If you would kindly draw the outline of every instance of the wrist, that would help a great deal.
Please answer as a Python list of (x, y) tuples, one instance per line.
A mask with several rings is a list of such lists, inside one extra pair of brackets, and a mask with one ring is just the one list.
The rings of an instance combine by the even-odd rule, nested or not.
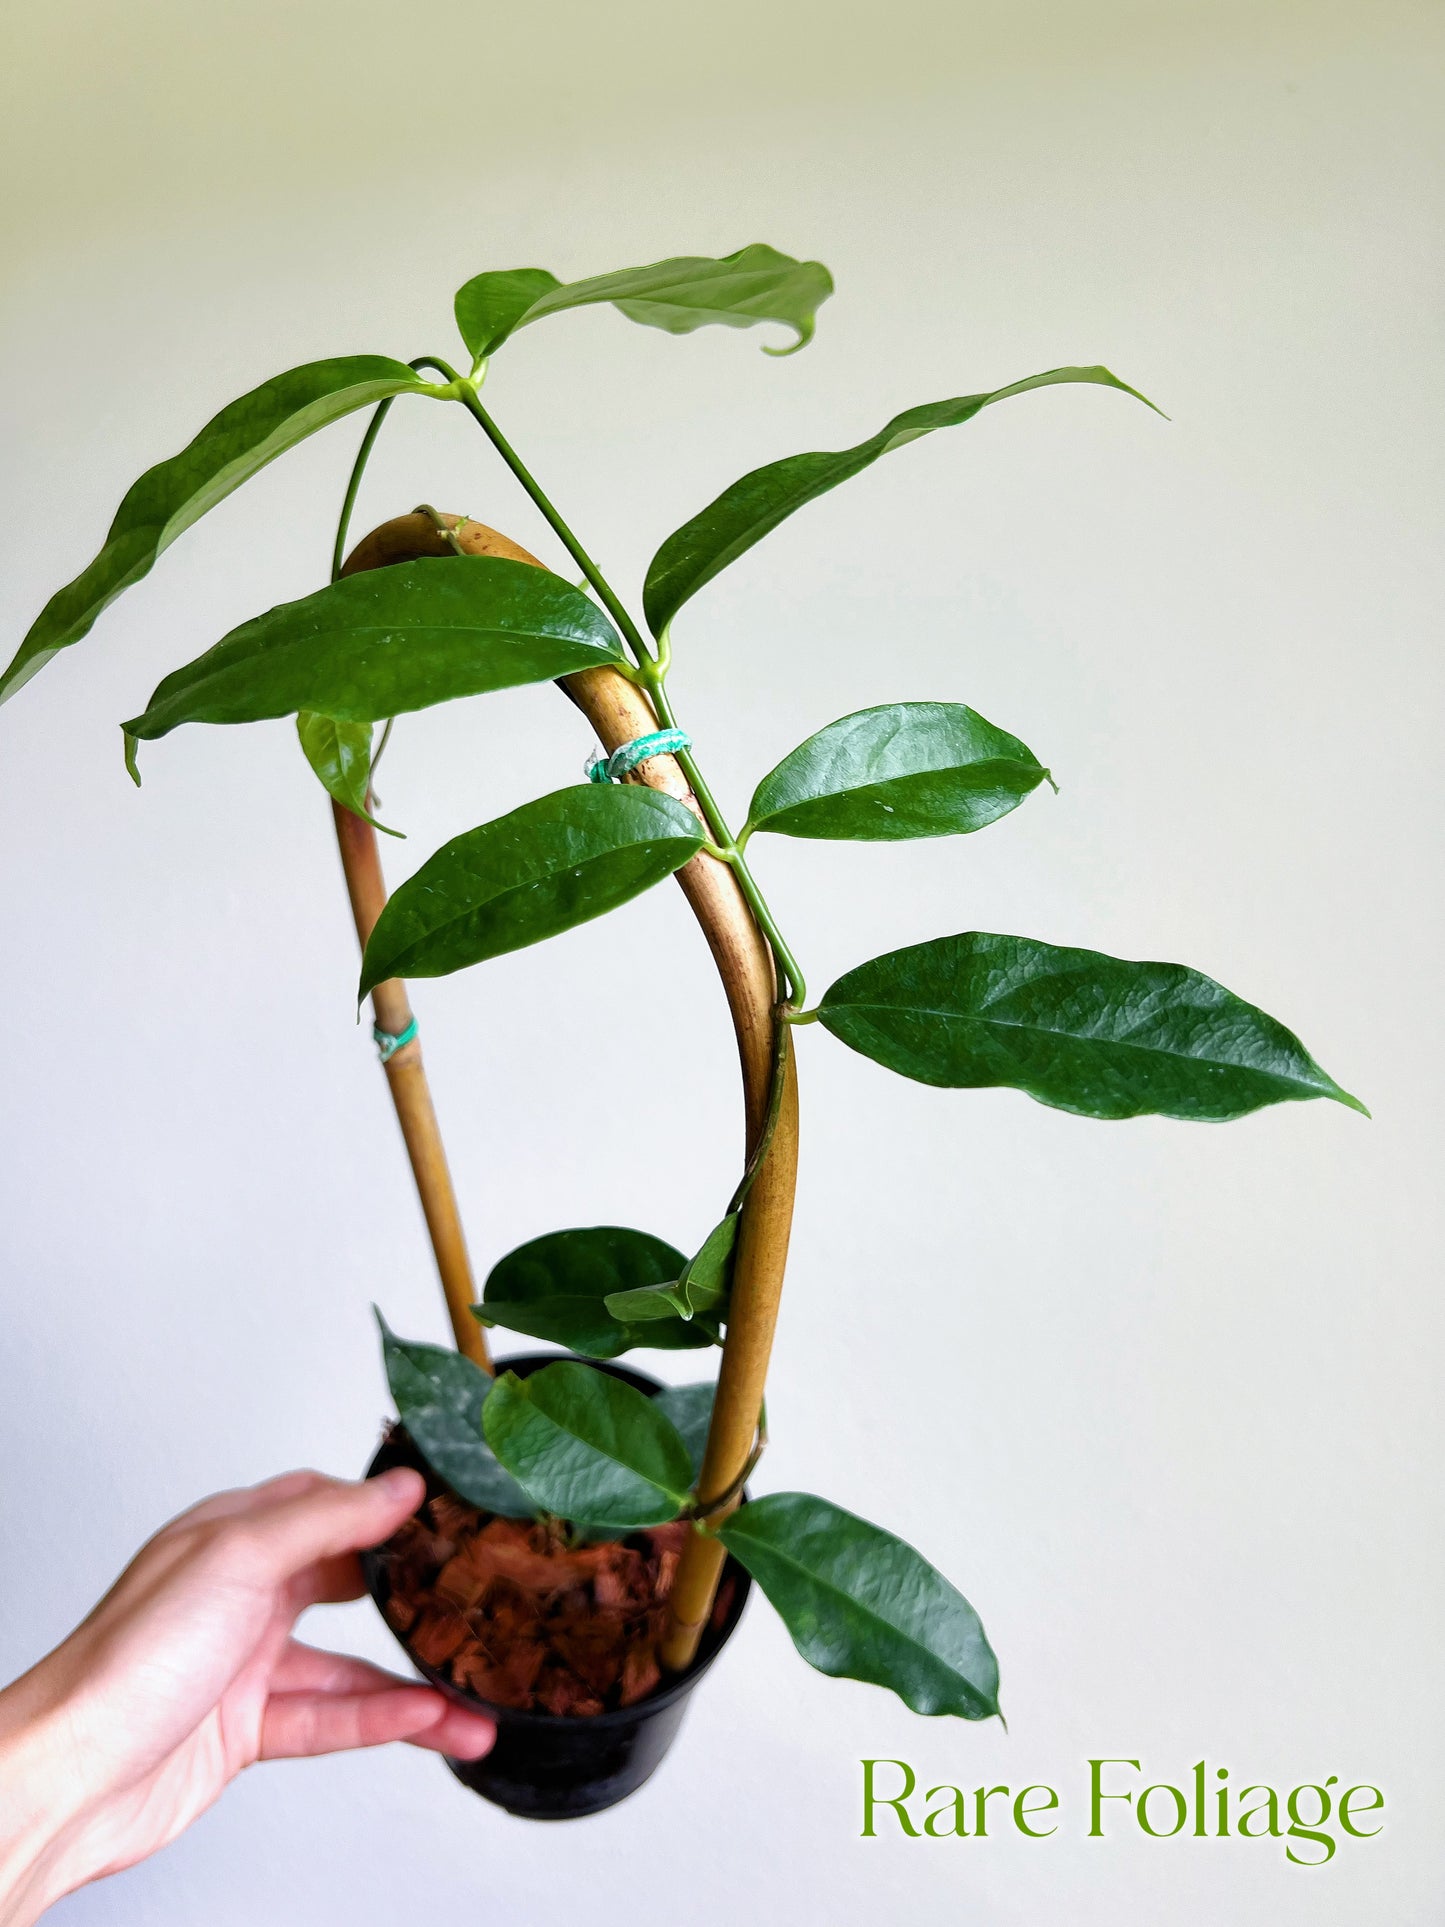
[(65, 1846), (75, 1814), (76, 1774), (67, 1767), (63, 1712), (47, 1689), (43, 1664), (0, 1693), (0, 1927), (30, 1927), (52, 1904), (81, 1882), (67, 1874)]

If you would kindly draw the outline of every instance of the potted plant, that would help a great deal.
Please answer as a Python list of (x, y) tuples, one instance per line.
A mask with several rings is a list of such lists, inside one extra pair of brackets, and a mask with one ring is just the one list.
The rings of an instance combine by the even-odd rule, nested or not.
[[(428, 1677), (493, 1709), (501, 1732), (492, 1757), (457, 1774), (515, 1811), (551, 1816), (597, 1810), (630, 1792), (661, 1758), (691, 1687), (734, 1628), (750, 1582), (778, 1609), (804, 1658), (824, 1672), (887, 1685), (917, 1712), (980, 1720), (999, 1713), (998, 1667), (980, 1621), (964, 1596), (911, 1546), (830, 1501), (803, 1493), (745, 1494), (766, 1439), (764, 1387), (787, 1254), (798, 1143), (795, 1032), (816, 1025), (884, 1068), (941, 1087), (1007, 1086), (1082, 1117), (1227, 1120), (1277, 1102), (1327, 1097), (1361, 1110), (1282, 1025), (1195, 970), (970, 930), (862, 961), (810, 1004), (802, 971), (753, 872), (752, 839), (765, 835), (882, 841), (978, 832), (1052, 779), (1031, 748), (955, 699), (886, 703), (827, 724), (761, 777), (740, 828), (714, 797), (668, 696), (674, 619), (712, 578), (796, 511), (914, 438), (965, 423), (991, 404), (1057, 383), (1082, 381), (1144, 399), (1102, 367), (1071, 367), (908, 410), (853, 447), (776, 460), (740, 478), (664, 540), (646, 573), (638, 622), (482, 402), (483, 380), (513, 332), (596, 302), (671, 334), (779, 322), (804, 346), (832, 284), (825, 268), (755, 245), (723, 259), (686, 257), (567, 284), (539, 268), (478, 274), (455, 297), (467, 373), (436, 357), (349, 356), (294, 369), (237, 400), (126, 494), (100, 555), (41, 612), (0, 684), (5, 697), (89, 627), (186, 527), (270, 460), (345, 414), (373, 408), (340, 513), (329, 586), (253, 618), (167, 677), (123, 731), (134, 780), (139, 747), (186, 723), (238, 724), (294, 716), (301, 748), (329, 795), (363, 956), (360, 984), (410, 1156), (450, 1314), (456, 1349), (406, 1341), (380, 1325), (398, 1419), (372, 1462), (420, 1465), (429, 1491), (417, 1518), (369, 1563), (373, 1590), (395, 1632)], [(630, 1227), (564, 1228), (499, 1258), (477, 1300), (405, 981), (457, 971), (598, 917), (672, 874), (710, 944), (736, 1029), (746, 1136), (735, 1185), (690, 1253)], [(395, 717), (439, 702), (553, 679), (593, 725), (601, 748), (587, 774), (448, 841), (388, 898), (380, 872), (372, 774)], [(389, 409), (400, 398), (461, 406), (542, 514), (582, 580), (566, 580), (494, 529), (427, 506), (391, 520), (346, 553), (356, 489)], [(721, 1351), (715, 1380), (667, 1388), (616, 1360), (642, 1349)], [(487, 1330), (502, 1329), (565, 1348), (492, 1364)]]

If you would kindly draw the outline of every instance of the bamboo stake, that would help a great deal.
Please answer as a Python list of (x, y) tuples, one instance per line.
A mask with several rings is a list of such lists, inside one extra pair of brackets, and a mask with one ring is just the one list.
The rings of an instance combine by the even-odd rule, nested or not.
[[(790, 1041), (784, 1059), (784, 1089), (768, 1155), (749, 1190), (740, 1222), (726, 1340), (699, 1489), (702, 1507), (737, 1488), (756, 1439), (789, 1242), (797, 1165), (798, 1115), (796, 1070)], [(745, 1157), (751, 1156), (765, 1127), (774, 1061), (776, 981), (772, 956), (730, 867), (702, 852), (676, 874), (702, 930), (722, 981), (737, 1037), (746, 1118)], [(671, 1594), (671, 1617), (661, 1654), (669, 1670), (681, 1670), (691, 1661), (710, 1611), (726, 1554), (717, 1539), (694, 1531), (686, 1543)], [(562, 688), (583, 711), (608, 753), (658, 727), (648, 696), (614, 668), (585, 670), (563, 680)], [(384, 524), (358, 544), (343, 573), (451, 550), (427, 516), (415, 513)], [(624, 779), (668, 793), (703, 815), (676, 758), (666, 755), (645, 760)], [(483, 524), (444, 516), (466, 553), (498, 555), (543, 566), (526, 550)], [(713, 1516), (721, 1517), (737, 1503), (736, 1495)], [(353, 818), (373, 843), (375, 833)]]
[[(420, 1041), (415, 1036), (385, 1059), (383, 1066), (409, 1159), (440, 1278), (457, 1349), (489, 1374), (493, 1369), (485, 1332), (470, 1312), (477, 1293), (455, 1193), (424, 1066)], [(376, 831), (361, 818), (334, 801), (333, 813), (340, 856), (360, 946), (363, 950), (387, 900)], [(375, 986), (370, 998), (376, 1027), (392, 1036), (402, 1036), (413, 1021), (406, 985), (401, 979), (389, 979)], [(346, 565), (343, 574), (382, 565), (381, 560), (361, 559), (359, 549)]]

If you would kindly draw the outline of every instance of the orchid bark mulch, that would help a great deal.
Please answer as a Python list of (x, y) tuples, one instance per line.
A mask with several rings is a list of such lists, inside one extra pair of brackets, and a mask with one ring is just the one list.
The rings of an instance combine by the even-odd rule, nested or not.
[[(635, 1532), (620, 1540), (568, 1547), (546, 1522), (493, 1517), (446, 1493), (434, 1496), (381, 1550), (391, 1585), (384, 1616), (419, 1661), (461, 1689), (501, 1707), (586, 1717), (645, 1699), (661, 1680), (658, 1648), (664, 1631), (667, 1600), (689, 1527), (684, 1520)], [(726, 1579), (714, 1606), (713, 1625), (721, 1625), (731, 1604), (732, 1582)]]

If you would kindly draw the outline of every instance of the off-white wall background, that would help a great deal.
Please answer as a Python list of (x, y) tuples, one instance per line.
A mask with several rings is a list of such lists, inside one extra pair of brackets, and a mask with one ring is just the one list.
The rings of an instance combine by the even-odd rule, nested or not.
[[(1438, 892), (1428, 860), (1438, 779), (1439, 10), (1422, 6), (1218, 5), (538, 5), (503, 18), (361, 4), (106, 7), (65, 0), (5, 28), (4, 648), (95, 548), (124, 486), (246, 386), (328, 352), (451, 350), (450, 292), (479, 267), (543, 262), (566, 276), (758, 239), (829, 261), (840, 286), (807, 353), (779, 363), (720, 329), (677, 342), (593, 310), (527, 332), (495, 364), (493, 407), (629, 591), (659, 538), (739, 472), (775, 455), (859, 439), (900, 406), (1102, 358), (1174, 418), (1087, 388), (1036, 394), (900, 453), (791, 523), (701, 596), (678, 624), (676, 698), (728, 803), (822, 721), (889, 696), (965, 699), (1030, 742), (1063, 784), (980, 837), (894, 848), (770, 844), (758, 865), (817, 986), (879, 949), (970, 926), (1191, 962), (1285, 1019), (1376, 1115), (1290, 1105), (1224, 1129), (1082, 1123), (1008, 1094), (941, 1093), (895, 1080), (813, 1031), (802, 1038), (806, 1154), (764, 1484), (819, 1490), (919, 1542), (978, 1604), (1001, 1656), (1011, 1731), (916, 1720), (881, 1692), (812, 1675), (760, 1602), (649, 1790), (598, 1820), (546, 1831), (490, 1811), (407, 1750), (256, 1772), (162, 1858), (57, 1910), (65, 1922), (696, 1922), (1425, 1923), (1442, 1918), (1438, 1320), (1428, 1277), (1439, 1139)], [(205, 1491), (299, 1463), (359, 1469), (386, 1404), (366, 1302), (411, 1334), (441, 1336), (439, 1299), (370, 1043), (352, 1022), (353, 945), (324, 806), (287, 727), (185, 731), (148, 751), (141, 794), (124, 777), (117, 729), (163, 673), (260, 608), (318, 585), (357, 424), (300, 449), (215, 513), (0, 717), (0, 843), (6, 931), (3, 1180), (5, 1598), (0, 1663), (14, 1673), (73, 1622), (149, 1528)], [(707, 1227), (738, 1156), (732, 1048), (706, 954), (671, 888), (556, 943), (416, 992), (478, 1263), (561, 1223), (638, 1222), (685, 1243)], [(1105, 1753), (1178, 1781), (1199, 1757), (1282, 1787), (1331, 1773), (1384, 1786), (1389, 1824), (1318, 1872), (1288, 1866), (1280, 1843), (1081, 1839), (1087, 1758)], [(576, 773), (589, 744), (580, 720), (543, 688), (406, 719), (383, 772), (397, 877), (450, 835)], [(1067, 1804), (1052, 1840), (860, 1841), (859, 1756), (905, 1756), (929, 1783), (1052, 1782)], [(420, 403), (395, 411), (356, 528), (428, 497), (555, 552), (464, 416)], [(365, 1605), (321, 1614), (312, 1632), (386, 1658), (390, 1639)]]

